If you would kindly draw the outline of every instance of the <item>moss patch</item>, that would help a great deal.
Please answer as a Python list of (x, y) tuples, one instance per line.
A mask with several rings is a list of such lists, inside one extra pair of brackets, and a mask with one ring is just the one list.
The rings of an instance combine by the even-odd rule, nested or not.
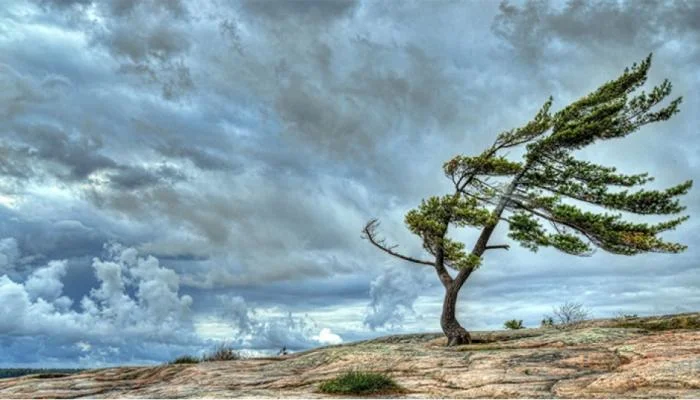
[(402, 393), (406, 391), (396, 383), (393, 379), (386, 375), (373, 372), (350, 371), (332, 379), (324, 382), (319, 386), (319, 390), (324, 393), (344, 395), (368, 395), (373, 394), (378, 395)]
[(696, 315), (686, 315), (684, 316), (674, 316), (666, 318), (654, 319), (643, 319), (629, 318), (617, 321), (615, 326), (623, 328), (633, 328), (642, 329), (650, 331), (659, 331), (679, 329), (700, 329), (700, 316)]

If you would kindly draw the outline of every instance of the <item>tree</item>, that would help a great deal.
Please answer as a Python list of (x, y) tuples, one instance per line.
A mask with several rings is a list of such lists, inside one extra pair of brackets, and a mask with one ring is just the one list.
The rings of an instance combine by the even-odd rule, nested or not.
[(513, 320), (509, 320), (504, 323), (504, 328), (511, 330), (517, 330), (526, 328), (523, 325), (523, 320), (519, 320), (511, 319)]
[[(671, 92), (671, 82), (665, 80), (649, 92), (638, 91), (646, 80), (651, 61), (651, 54), (645, 60), (626, 69), (622, 75), (554, 114), (550, 113), (552, 97), (547, 100), (531, 121), (521, 127), (500, 133), (491, 146), (476, 156), (457, 155), (443, 165), (444, 172), (454, 186), (454, 193), (430, 197), (404, 216), (408, 229), (422, 239), (424, 250), (433, 257), (426, 259), (403, 255), (378, 235), (379, 220), (370, 220), (363, 229), (363, 238), (386, 253), (405, 261), (434, 268), (445, 290), (441, 322), (449, 346), (471, 343), (470, 335), (455, 318), (457, 296), (465, 282), (480, 265), (486, 252), (509, 248), (509, 244), (491, 244), (490, 239), (500, 221), (508, 225), (508, 237), (534, 253), (541, 247), (551, 247), (570, 255), (590, 256), (596, 248), (615, 254), (632, 255), (650, 252), (678, 253), (686, 249), (684, 245), (665, 241), (658, 237), (661, 232), (672, 230), (689, 217), (683, 216), (654, 224), (629, 221), (620, 212), (647, 215), (677, 214), (686, 208), (679, 204), (678, 197), (687, 193), (693, 181), (687, 181), (664, 190), (613, 190), (643, 185), (653, 179), (646, 173), (628, 175), (617, 172), (616, 168), (577, 159), (573, 152), (598, 141), (625, 137), (647, 124), (668, 119), (679, 111), (680, 96), (664, 106), (660, 104)], [(481, 231), (470, 252), (464, 244), (448, 237), (450, 227), (457, 228), (472, 227)], [(522, 160), (513, 161), (501, 154), (519, 146), (526, 147)], [(602, 207), (619, 213), (602, 212)]]
[(589, 313), (580, 303), (567, 302), (553, 309), (553, 313), (557, 320), (557, 324), (563, 327), (567, 327), (576, 325), (584, 321), (588, 317)]

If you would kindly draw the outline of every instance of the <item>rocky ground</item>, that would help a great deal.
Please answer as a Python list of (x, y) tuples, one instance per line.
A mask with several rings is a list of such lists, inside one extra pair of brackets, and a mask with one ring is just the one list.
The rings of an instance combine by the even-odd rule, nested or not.
[(476, 343), (454, 348), (444, 348), (445, 339), (435, 334), (393, 336), (352, 344), (322, 348), (281, 357), (152, 367), (127, 367), (96, 370), (68, 376), (53, 375), (0, 379), (0, 398), (144, 397), (149, 398), (210, 397), (332, 397), (318, 392), (318, 384), (347, 370), (356, 369), (386, 372), (408, 391), (401, 397), (484, 398), (488, 397), (567, 398), (700, 398), (700, 313), (661, 317), (590, 321), (574, 329), (528, 329), (506, 332), (481, 332), (473, 334)]

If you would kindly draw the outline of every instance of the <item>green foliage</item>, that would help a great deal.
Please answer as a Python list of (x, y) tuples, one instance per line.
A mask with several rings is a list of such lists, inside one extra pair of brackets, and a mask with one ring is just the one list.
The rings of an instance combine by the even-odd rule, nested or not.
[(631, 186), (645, 183), (651, 180), (646, 174), (630, 175), (615, 174), (615, 169), (600, 166), (567, 158), (555, 167), (551, 163), (531, 168), (526, 174), (523, 181), (523, 186), (549, 191), (558, 195), (600, 206), (605, 208), (641, 214), (671, 214), (683, 211), (685, 207), (681, 206), (677, 197), (686, 194), (692, 186), (692, 181), (687, 181), (665, 190), (640, 190), (633, 193), (626, 191), (609, 193), (608, 185)]
[(577, 236), (569, 233), (558, 233), (550, 234), (545, 231), (538, 219), (525, 212), (517, 212), (510, 217), (510, 230), (508, 237), (517, 241), (524, 247), (536, 252), (540, 246), (552, 246), (566, 253), (574, 255), (582, 255), (591, 252), (591, 247)]
[(502, 133), (498, 135), (496, 142), (497, 147), (502, 148), (512, 147), (529, 142), (545, 133), (551, 126), (552, 118), (549, 111), (553, 103), (553, 99), (551, 96), (544, 104), (532, 120), (522, 127), (510, 130)]
[(522, 163), (510, 161), (506, 158), (502, 156), (494, 157), (487, 154), (483, 154), (476, 157), (470, 157), (459, 155), (444, 164), (443, 169), (448, 176), (456, 175), (475, 174), (495, 176), (514, 175), (522, 169)]
[(504, 328), (511, 330), (516, 330), (525, 328), (523, 325), (523, 320), (519, 320), (511, 319), (513, 320), (509, 320), (504, 323)]
[(319, 388), (321, 392), (333, 394), (348, 395), (361, 395), (376, 394), (399, 393), (404, 390), (391, 378), (383, 374), (373, 372), (351, 371), (343, 374), (337, 377), (322, 383)]
[(669, 119), (677, 111), (682, 98), (674, 99), (668, 106), (656, 111), (650, 109), (657, 105), (671, 93), (671, 84), (666, 80), (660, 85), (654, 88), (650, 94), (643, 92), (628, 101), (628, 96), (644, 84), (651, 64), (651, 54), (637, 66), (636, 62), (619, 77), (601, 86), (597, 90), (557, 112), (553, 117), (552, 133), (544, 139), (528, 146), (529, 153), (528, 158), (534, 158), (540, 153), (558, 149), (575, 150), (587, 146), (597, 140), (623, 137), (645, 124)]
[(420, 206), (416, 209), (409, 211), (405, 217), (405, 221), (409, 229), (414, 233), (422, 237), (432, 241), (442, 237), (447, 230), (447, 224), (452, 223), (458, 226), (482, 226), (488, 223), (490, 215), (489, 211), (483, 207), (479, 207), (477, 201), (473, 199), (466, 198), (458, 194), (440, 197), (434, 196), (422, 201)]
[[(458, 192), (477, 203), (470, 203), (471, 210), (479, 210), (479, 220), (471, 226), (486, 227), (503, 219), (501, 213), (508, 213), (509, 237), (530, 250), (536, 251), (541, 247), (552, 247), (569, 254), (581, 256), (590, 255), (596, 247), (615, 254), (631, 255), (649, 252), (679, 253), (687, 248), (683, 244), (667, 242), (657, 236), (660, 232), (673, 229), (689, 217), (683, 216), (653, 224), (626, 221), (621, 214), (610, 214), (584, 210), (573, 204), (572, 200), (607, 209), (644, 215), (664, 215), (680, 213), (685, 209), (678, 197), (688, 193), (693, 183), (689, 180), (664, 190), (613, 190), (613, 188), (643, 185), (653, 180), (647, 173), (621, 174), (613, 167), (576, 159), (571, 152), (601, 140), (624, 137), (649, 123), (666, 120), (677, 112), (681, 99), (676, 99), (658, 110), (654, 110), (671, 92), (672, 85), (666, 80), (648, 92), (635, 93), (645, 83), (651, 63), (651, 55), (639, 64), (635, 64), (619, 77), (604, 84), (593, 92), (552, 115), (548, 112), (553, 102), (550, 97), (531, 122), (522, 127), (500, 134), (493, 146), (476, 157), (458, 155), (444, 165), (445, 173), (452, 178)], [(511, 161), (498, 154), (499, 150), (527, 143), (524, 163)], [(439, 245), (439, 238), (446, 233), (450, 213), (446, 214), (431, 240)], [(489, 183), (488, 177), (511, 177), (510, 185)], [(493, 214), (487, 218), (489, 204), (498, 205)]]
[(541, 327), (545, 328), (548, 327), (553, 327), (554, 325), (554, 320), (552, 316), (544, 316), (541, 322)]
[(184, 355), (177, 358), (170, 362), (168, 363), (171, 364), (195, 364), (200, 362), (200, 359), (196, 357), (188, 355)]
[(411, 231), (423, 239), (423, 246), (425, 250), (434, 255), (441, 251), (446, 262), (456, 269), (479, 265), (480, 258), (466, 253), (464, 244), (450, 239), (446, 236), (449, 223), (459, 226), (482, 226), (490, 222), (491, 214), (487, 209), (477, 206), (477, 200), (466, 198), (457, 194), (440, 197), (434, 196), (422, 201), (421, 205), (416, 209), (409, 211), (405, 218), (405, 223)]

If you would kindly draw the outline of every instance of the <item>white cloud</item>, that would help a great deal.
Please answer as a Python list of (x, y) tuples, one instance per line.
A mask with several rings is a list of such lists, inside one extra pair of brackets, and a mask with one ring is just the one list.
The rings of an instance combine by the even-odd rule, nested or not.
[[(232, 327), (236, 333), (231, 341), (238, 347), (254, 349), (279, 349), (283, 347), (292, 350), (296, 350), (308, 348), (323, 344), (334, 344), (342, 342), (342, 338), (326, 327), (320, 329), (317, 323), (307, 315), (301, 316), (294, 316), (291, 312), (281, 313), (279, 308), (267, 309), (258, 309), (251, 307), (241, 296), (218, 296), (218, 300), (223, 307), (219, 313), (220, 321), (225, 321)], [(210, 322), (210, 326), (215, 325)]]
[(407, 315), (414, 313), (413, 305), (417, 298), (428, 286), (425, 273), (425, 268), (411, 265), (400, 265), (387, 269), (370, 283), (370, 295), (371, 301), (363, 322), (372, 330), (387, 326), (393, 328), (399, 327)]
[(321, 344), (326, 345), (332, 345), (339, 344), (343, 342), (342, 338), (338, 335), (334, 333), (328, 328), (323, 328), (318, 335), (312, 337), (313, 340), (315, 340)]
[(51, 302), (55, 300), (61, 295), (63, 288), (62, 278), (66, 275), (67, 263), (64, 259), (60, 261), (52, 261), (46, 266), (33, 271), (24, 284), (25, 289), (30, 295), (33, 301), (40, 297), (46, 301)]
[[(109, 259), (94, 259), (92, 264), (99, 286), (81, 299), (79, 309), (71, 309), (72, 301), (62, 293), (66, 267), (66, 261), (52, 261), (34, 271), (22, 282), (14, 281), (6, 275), (0, 276), (0, 301), (3, 317), (0, 323), (0, 334), (15, 337), (35, 337), (39, 340), (49, 340), (58, 343), (67, 341), (76, 343), (82, 357), (88, 357), (91, 353), (100, 354), (108, 347), (132, 351), (135, 344), (143, 345), (164, 342), (176, 346), (201, 345), (206, 341), (193, 335), (189, 310), (193, 299), (189, 296), (179, 294), (179, 277), (174, 271), (160, 265), (159, 261), (153, 257), (140, 257), (134, 249), (116, 245), (107, 246)], [(146, 360), (150, 356), (141, 354)]]

